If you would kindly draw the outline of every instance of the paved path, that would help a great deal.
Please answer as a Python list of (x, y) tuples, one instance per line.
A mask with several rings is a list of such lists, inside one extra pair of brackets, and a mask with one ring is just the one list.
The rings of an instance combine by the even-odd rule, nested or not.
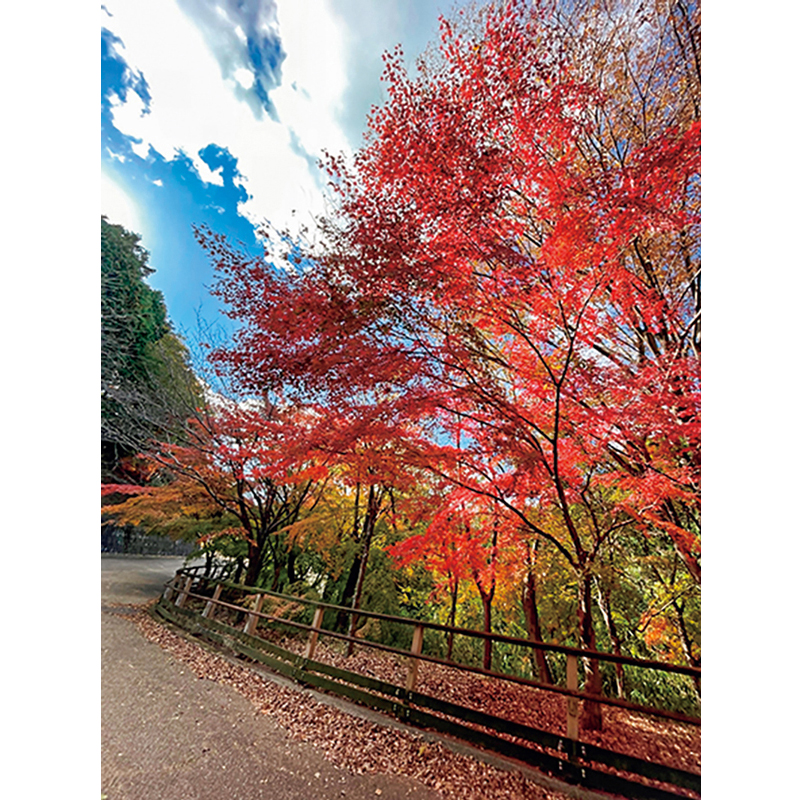
[(354, 775), (331, 765), (312, 745), (288, 739), (286, 732), (267, 716), (256, 714), (252, 705), (231, 687), (200, 679), (161, 648), (143, 638), (131, 621), (120, 616), (112, 604), (144, 602), (159, 595), (164, 583), (183, 562), (179, 558), (103, 556), (101, 576), (102, 706), (102, 793), (110, 800), (325, 800), (332, 798), (399, 800), (405, 798), (432, 800), (439, 796), (414, 780), (388, 775)]

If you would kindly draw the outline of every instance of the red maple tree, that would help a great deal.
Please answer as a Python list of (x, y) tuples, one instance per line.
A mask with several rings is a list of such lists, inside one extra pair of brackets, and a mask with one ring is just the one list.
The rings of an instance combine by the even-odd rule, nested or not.
[[(592, 650), (596, 645), (592, 603), (592, 571), (617, 531), (635, 526), (668, 534), (693, 578), (700, 581), (699, 515), (700, 353), (699, 205), (700, 123), (690, 71), (694, 51), (667, 37), (681, 34), (671, 5), (652, 8), (643, 23), (652, 33), (612, 68), (586, 44), (597, 3), (578, 3), (580, 35), (568, 35), (555, 6), (511, 2), (487, 9), (476, 24), (442, 23), (441, 47), (410, 78), (398, 52), (386, 58), (387, 102), (369, 119), (370, 137), (351, 163), (332, 157), (327, 164), (339, 203), (337, 213), (322, 224), (324, 246), (310, 250), (291, 272), (235, 253), (222, 238), (201, 230), (199, 237), (217, 264), (220, 294), (241, 326), (232, 345), (214, 356), (245, 388), (305, 407), (341, 438), (333, 450), (356, 464), (381, 461), (366, 478), (371, 494), (407, 468), (426, 468), (449, 487), (430, 527), (429, 541), (445, 550), (465, 532), (483, 528), (484, 509), (459, 527), (439, 525), (454, 497), (470, 497), (523, 542), (545, 542), (569, 564), (577, 583), (579, 643)], [(493, 589), (492, 557), (482, 568), (472, 567), (489, 619)], [(666, 66), (664, 51), (673, 59), (666, 79), (641, 84), (638, 105), (630, 102), (631, 83)], [(587, 692), (601, 692), (598, 663), (585, 659)], [(602, 725), (598, 706), (589, 703), (582, 721), (589, 728)]]
[[(349, 167), (342, 158), (329, 164), (341, 214), (328, 231), (334, 254), (320, 259), (347, 277), (338, 284), (367, 306), (375, 343), (402, 343), (407, 365), (415, 365), (445, 433), (468, 425), (469, 445), (457, 454), (438, 448), (427, 463), (452, 484), (499, 503), (529, 532), (550, 543), (572, 567), (578, 580), (578, 631), (584, 647), (595, 648), (591, 586), (593, 565), (612, 534), (624, 526), (656, 527), (670, 536), (691, 574), (699, 581), (699, 268), (698, 225), (700, 120), (684, 118), (626, 144), (625, 158), (605, 158), (600, 144), (606, 135), (597, 122), (609, 100), (556, 38), (542, 7), (511, 3), (487, 10), (481, 28), (473, 38), (443, 22), (438, 61), (423, 65), (417, 78), (407, 76), (398, 53), (386, 59), (387, 102), (370, 119), (371, 138)], [(600, 677), (596, 662), (586, 661), (587, 689), (600, 692)], [(584, 719), (589, 728), (600, 724), (598, 708)], [(487, 484), (490, 463), (496, 476)]]

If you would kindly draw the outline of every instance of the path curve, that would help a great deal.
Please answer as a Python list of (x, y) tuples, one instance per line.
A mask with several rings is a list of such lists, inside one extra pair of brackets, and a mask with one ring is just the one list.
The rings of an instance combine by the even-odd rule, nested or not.
[(130, 610), (126, 607), (156, 598), (183, 559), (171, 557), (103, 556), (101, 576), (102, 709), (101, 795), (110, 800), (303, 800), (336, 798), (396, 800), (433, 800), (439, 796), (415, 780), (393, 775), (355, 775), (335, 767), (312, 745), (290, 739), (284, 729), (267, 716), (256, 713), (251, 703), (229, 686), (197, 678), (194, 673), (155, 644), (147, 641), (124, 615)]

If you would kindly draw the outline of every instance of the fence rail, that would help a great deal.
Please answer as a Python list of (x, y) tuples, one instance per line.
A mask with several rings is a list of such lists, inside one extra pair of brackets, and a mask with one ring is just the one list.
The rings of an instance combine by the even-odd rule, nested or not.
[[(700, 775), (603, 748), (578, 740), (578, 700), (596, 702), (699, 727), (700, 718), (577, 690), (577, 659), (589, 658), (700, 678), (700, 669), (505, 636), (334, 605), (231, 583), (218, 572), (202, 576), (203, 566), (180, 569), (168, 584), (155, 611), (171, 621), (233, 649), (303, 683), (344, 696), (397, 717), (413, 725), (434, 728), (543, 769), (569, 782), (634, 798), (671, 798), (688, 796), (674, 791), (672, 786), (700, 794)], [(422, 661), (486, 677), (544, 690), (567, 697), (567, 737), (508, 720), (416, 691), (418, 667)], [(567, 658), (567, 688), (439, 658), (424, 653), (424, 634), (427, 629), (560, 653)], [(409, 663), (404, 687), (313, 660), (319, 638), (324, 637), (405, 657)], [(325, 610), (413, 626), (412, 646), (406, 650), (322, 627)], [(268, 641), (257, 634), (261, 622), (309, 634), (302, 656)], [(312, 625), (261, 611), (265, 597), (315, 609)], [(243, 631), (213, 619), (216, 609), (227, 609), (245, 617)], [(255, 596), (255, 605), (248, 609), (221, 597), (224, 591)], [(595, 768), (597, 763), (639, 778), (661, 782), (665, 789)], [(188, 600), (202, 601), (202, 612), (186, 608)], [(507, 735), (544, 749), (540, 750), (501, 737)]]

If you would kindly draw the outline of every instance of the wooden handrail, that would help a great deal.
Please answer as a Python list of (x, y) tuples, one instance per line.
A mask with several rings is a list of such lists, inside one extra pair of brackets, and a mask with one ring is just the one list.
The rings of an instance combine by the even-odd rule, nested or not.
[(435, 630), (508, 644), (558, 653), (565, 655), (574, 655), (580, 658), (594, 658), (611, 663), (618, 663), (700, 678), (702, 668), (685, 665), (677, 665), (655, 660), (644, 659), (578, 647), (548, 643), (536, 640), (513, 637), (507, 635), (445, 625), (444, 624), (391, 615), (352, 608), (265, 590), (261, 588), (248, 586), (214, 579), (206, 579), (210, 582), (220, 583), (226, 587), (250, 593), (260, 594), (302, 604), (390, 622), (414, 626), (421, 625), (428, 630)]
[[(279, 617), (257, 610), (244, 609), (240, 606), (193, 592), (184, 590), (180, 596), (197, 598), (205, 601), (213, 606), (219, 606), (248, 615), (248, 628), (255, 631), (252, 621), (259, 619), (310, 632), (317, 635), (323, 634), (328, 637), (409, 658), (411, 663), (423, 661), (535, 688), (578, 699), (626, 709), (697, 726), (702, 723), (699, 717), (642, 705), (619, 699), (579, 691), (571, 686), (564, 688), (556, 685), (425, 655), (420, 652), (408, 651), (368, 640)], [(411, 624), (420, 630), (429, 624), (413, 619), (353, 610), (348, 608), (262, 590), (256, 590), (261, 597), (268, 596), (295, 601), (320, 608), (328, 608)], [(595, 655), (600, 659), (616, 660), (620, 657), (608, 658), (611, 654), (559, 646), (542, 645), (547, 649), (557, 647), (571, 658)], [(435, 627), (456, 632), (473, 633), (505, 639), (511, 638), (500, 635), (443, 626), (434, 623)], [(662, 669), (673, 665), (631, 659), (638, 666)], [(238, 590), (253, 588), (205, 579), (207, 583), (222, 584)], [(515, 644), (532, 645), (528, 639), (511, 639)]]

